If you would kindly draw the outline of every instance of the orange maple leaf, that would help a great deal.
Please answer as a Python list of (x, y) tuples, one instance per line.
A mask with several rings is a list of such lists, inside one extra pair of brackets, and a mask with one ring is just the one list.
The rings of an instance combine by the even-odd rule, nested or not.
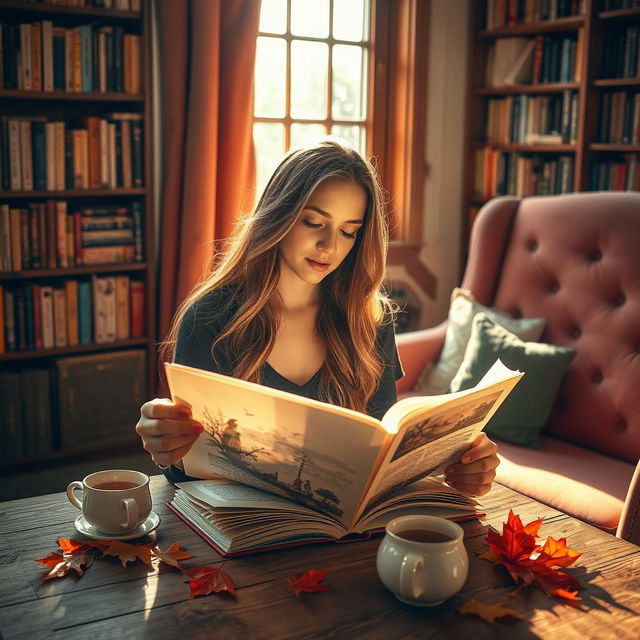
[(61, 554), (54, 552), (50, 553), (45, 558), (36, 559), (36, 561), (48, 567), (49, 571), (43, 574), (43, 581), (63, 577), (74, 571), (78, 577), (82, 576), (84, 572), (91, 564), (93, 560), (93, 554), (91, 548), (83, 544), (75, 543), (79, 546), (64, 545), (65, 549), (73, 548), (72, 551)]
[(294, 596), (299, 597), (301, 592), (305, 592), (309, 593), (330, 591), (331, 589), (326, 585), (320, 583), (327, 577), (328, 569), (317, 570), (311, 569), (299, 576), (292, 576), (283, 580), (292, 589)]
[(138, 559), (150, 566), (152, 563), (152, 559), (154, 552), (154, 545), (150, 544), (132, 544), (115, 540), (105, 540), (103, 541), (91, 542), (90, 545), (99, 549), (103, 556), (117, 556), (125, 567), (128, 562)]
[(583, 554), (566, 546), (566, 537), (558, 540), (549, 537), (543, 546), (537, 544), (536, 537), (543, 519), (540, 519), (523, 526), (521, 519), (510, 510), (507, 522), (503, 526), (502, 535), (490, 529), (485, 540), (491, 550), (481, 556), (505, 567), (518, 587), (516, 591), (527, 585), (533, 584), (548, 594), (562, 598), (566, 602), (580, 600), (572, 589), (581, 589), (582, 585), (574, 577), (558, 569), (569, 566)]
[(490, 604), (479, 602), (473, 599), (469, 599), (457, 612), (464, 615), (474, 614), (487, 622), (493, 624), (497, 618), (509, 617), (523, 619), (523, 616), (517, 612), (504, 606), (502, 603)]
[(162, 551), (157, 547), (153, 549), (153, 555), (163, 562), (179, 569), (183, 569), (178, 561), (192, 558), (195, 557), (180, 550), (181, 541), (177, 541), (167, 548), (166, 550)]
[(227, 592), (235, 596), (235, 586), (231, 577), (220, 568), (211, 566), (199, 566), (185, 570), (185, 573), (191, 578), (189, 581), (190, 591), (190, 597), (194, 597), (200, 595), (207, 595), (213, 592)]

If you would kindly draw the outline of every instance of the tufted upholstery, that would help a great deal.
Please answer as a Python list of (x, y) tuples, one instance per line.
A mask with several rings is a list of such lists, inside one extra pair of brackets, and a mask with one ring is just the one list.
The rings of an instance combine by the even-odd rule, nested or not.
[[(575, 445), (619, 461), (620, 486), (628, 486), (640, 453), (640, 193), (603, 192), (527, 198), (500, 197), (486, 204), (479, 213), (473, 228), (468, 264), (461, 287), (471, 290), (478, 301), (518, 317), (544, 316), (548, 322), (542, 340), (550, 343), (574, 347), (577, 353), (564, 378), (546, 429), (546, 437)], [(399, 336), (398, 341), (407, 375), (398, 391), (410, 390), (426, 361), (436, 359), (442, 346), (446, 324), (433, 329)], [(639, 508), (637, 493), (634, 505), (624, 504), (624, 498), (609, 487), (609, 495), (619, 503), (618, 511), (625, 509), (626, 525)], [(610, 512), (601, 518), (583, 517), (610, 530), (616, 523)], [(536, 451), (526, 450), (525, 456), (532, 456), (532, 469), (542, 462), (542, 454), (535, 460)], [(573, 509), (563, 508), (579, 517), (584, 514), (578, 505)], [(599, 470), (592, 460), (595, 488)], [(505, 464), (509, 468), (505, 445)]]

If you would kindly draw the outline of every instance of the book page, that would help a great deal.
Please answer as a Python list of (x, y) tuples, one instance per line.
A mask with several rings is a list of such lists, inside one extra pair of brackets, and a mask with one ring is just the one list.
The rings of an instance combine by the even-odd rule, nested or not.
[(509, 370), (498, 360), (476, 387), (465, 391), (428, 398), (421, 408), (421, 397), (407, 398), (415, 408), (400, 420), (398, 430), (358, 511), (358, 518), (368, 503), (379, 500), (390, 491), (423, 477), (437, 473), (447, 465), (458, 461), (492, 416), (523, 374)]
[(202, 423), (205, 429), (183, 460), (186, 473), (195, 477), (206, 478), (220, 476), (274, 493), (326, 514), (340, 522), (351, 522), (382, 446), (389, 439), (380, 421), (360, 413), (226, 376), (172, 363), (165, 365), (173, 402), (179, 399), (191, 407), (193, 418)]

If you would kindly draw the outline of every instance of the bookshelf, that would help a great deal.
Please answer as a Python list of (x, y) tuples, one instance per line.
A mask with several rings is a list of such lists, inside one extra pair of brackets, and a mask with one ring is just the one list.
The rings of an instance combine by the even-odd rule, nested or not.
[(134, 428), (139, 407), (155, 384), (155, 330), (152, 113), (150, 49), (150, 4), (148, 0), (60, 0), (55, 3), (29, 0), (0, 0), (0, 365), (0, 475), (85, 455), (96, 456), (137, 446)]
[(510, 2), (503, 0), (476, 0), (471, 3), (464, 185), (463, 246), (468, 246), (469, 233), (476, 213), (485, 202), (497, 195), (539, 195), (592, 190), (640, 190), (640, 0), (530, 0), (526, 2)]

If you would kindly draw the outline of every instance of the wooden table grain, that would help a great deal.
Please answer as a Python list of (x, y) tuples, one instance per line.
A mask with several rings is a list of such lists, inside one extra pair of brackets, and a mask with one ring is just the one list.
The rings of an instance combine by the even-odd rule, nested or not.
[[(326, 544), (272, 552), (225, 561), (165, 506), (174, 489), (159, 475), (151, 483), (155, 511), (162, 517), (161, 525), (153, 538), (162, 549), (177, 540), (195, 557), (184, 565), (223, 564), (237, 586), (237, 596), (213, 595), (191, 599), (185, 577), (179, 571), (165, 565), (151, 570), (138, 561), (124, 569), (117, 559), (97, 559), (80, 579), (68, 578), (42, 583), (44, 567), (33, 560), (56, 550), (58, 536), (82, 539), (72, 525), (78, 512), (61, 493), (0, 503), (0, 635), (3, 640), (50, 638), (114, 639), (211, 638), (239, 639), (340, 638), (394, 639), (427, 638), (603, 638), (640, 639), (640, 548), (612, 536), (497, 484), (482, 500), (488, 517), (463, 524), (470, 561), (469, 577), (461, 593), (436, 608), (415, 608), (401, 603), (379, 582), (374, 561), (381, 537), (364, 542), (338, 545)], [(483, 540), (489, 525), (500, 529), (511, 507), (526, 522), (543, 516), (541, 536), (566, 537), (570, 547), (584, 551), (572, 572), (585, 586), (581, 611), (563, 604), (530, 586), (512, 597), (513, 584), (505, 571), (476, 556), (487, 549)], [(492, 603), (501, 602), (523, 614), (526, 620), (499, 620), (492, 626), (473, 616), (457, 614), (466, 597)], [(312, 569), (328, 568), (330, 592), (293, 597), (283, 578)]]

